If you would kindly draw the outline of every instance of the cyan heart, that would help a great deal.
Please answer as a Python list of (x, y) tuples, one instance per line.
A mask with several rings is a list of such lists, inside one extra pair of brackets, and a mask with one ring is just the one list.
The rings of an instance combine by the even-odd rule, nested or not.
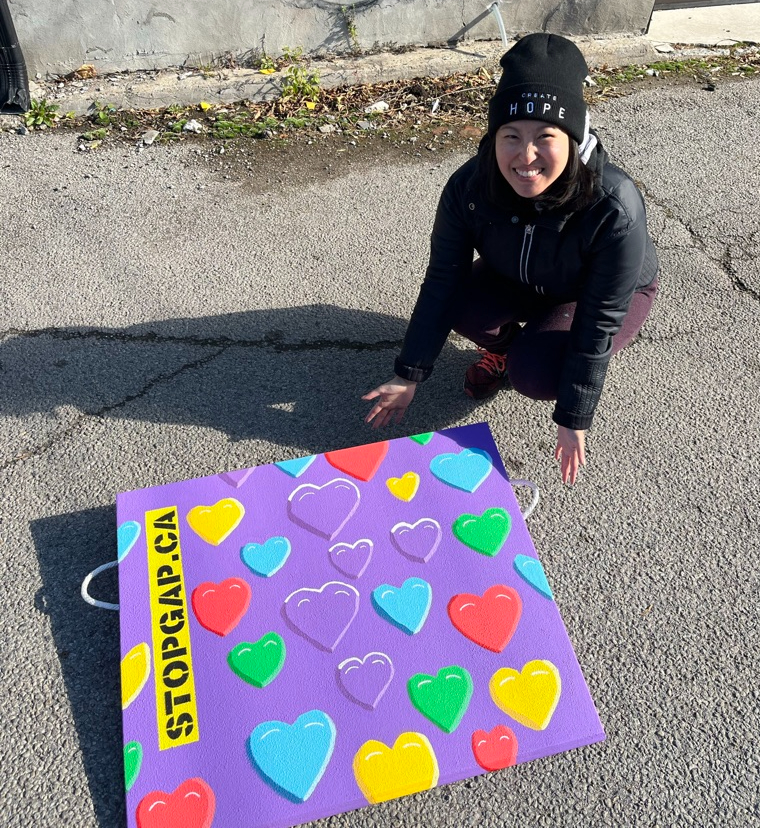
[(282, 461), (276, 462), (275, 465), (291, 477), (297, 478), (306, 471), (316, 458), (316, 455), (309, 456)]
[(291, 548), (290, 541), (284, 537), (277, 536), (268, 539), (262, 544), (250, 543), (243, 546), (240, 553), (243, 563), (254, 573), (263, 577), (269, 577), (276, 573), (284, 564), (290, 554)]
[(406, 580), (401, 587), (394, 587), (388, 584), (383, 584), (372, 591), (372, 603), (379, 615), (409, 635), (413, 635), (421, 630), (429, 613), (432, 601), (432, 588), (428, 582), (420, 578), (413, 577)]
[(514, 567), (519, 576), (543, 596), (550, 600), (553, 600), (553, 595), (541, 563), (538, 559), (528, 556), (520, 554), (515, 556), (514, 563)]
[(479, 449), (464, 449), (460, 452), (441, 454), (433, 458), (430, 464), (430, 470), (434, 476), (442, 482), (455, 488), (471, 493), (475, 491), (489, 475), (493, 467), (492, 457), (486, 451)]
[(277, 721), (267, 721), (258, 725), (251, 734), (248, 741), (249, 756), (253, 765), (267, 784), (286, 798), (297, 803), (304, 802), (313, 792), (325, 771), (333, 752), (336, 734), (335, 725), (327, 714), (317, 709), (300, 715), (293, 725)]
[(136, 542), (141, 533), (141, 527), (139, 523), (135, 521), (127, 521), (118, 526), (117, 531), (117, 558), (120, 563), (125, 558)]

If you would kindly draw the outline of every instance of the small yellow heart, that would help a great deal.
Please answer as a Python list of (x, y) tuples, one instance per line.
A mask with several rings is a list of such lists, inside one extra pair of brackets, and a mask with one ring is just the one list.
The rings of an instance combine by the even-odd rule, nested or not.
[(150, 673), (150, 652), (147, 642), (142, 642), (131, 649), (123, 658), (121, 662), (121, 687), (122, 709), (126, 709), (139, 695), (146, 683)]
[(502, 668), (493, 675), (489, 684), (490, 693), (496, 705), (519, 723), (535, 730), (542, 730), (547, 727), (556, 708), (561, 694), (561, 678), (558, 670), (550, 661), (537, 659), (526, 663), (521, 672), (510, 668)]
[(418, 474), (414, 472), (408, 472), (400, 478), (390, 478), (385, 482), (388, 488), (393, 495), (403, 501), (408, 502), (412, 500), (416, 494), (420, 483), (420, 478)]
[(374, 740), (366, 741), (356, 754), (353, 761), (353, 769), (357, 784), (369, 803), (377, 803), (433, 788), (437, 784), (439, 776), (439, 767), (431, 744), (423, 734), (414, 732), (404, 732), (397, 739), (392, 749), (382, 742)]
[(191, 509), (187, 516), (187, 521), (191, 528), (205, 541), (213, 545), (220, 545), (239, 524), (245, 513), (244, 505), (233, 498), (224, 498), (212, 506), (200, 505)]

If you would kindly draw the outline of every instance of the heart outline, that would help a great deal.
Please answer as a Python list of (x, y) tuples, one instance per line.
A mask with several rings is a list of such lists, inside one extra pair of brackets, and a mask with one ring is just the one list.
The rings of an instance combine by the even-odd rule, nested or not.
[[(339, 543), (332, 546), (328, 549), (328, 557), (332, 565), (343, 574), (355, 580), (361, 577), (365, 572), (371, 561), (374, 549), (374, 544), (372, 540), (367, 538), (362, 538), (351, 544), (344, 542)], [(359, 561), (360, 565), (359, 568), (348, 569), (345, 558), (341, 563), (340, 557), (343, 552), (347, 555), (356, 552), (360, 544), (367, 547), (367, 551), (366, 558), (363, 562)]]
[[(315, 484), (302, 484), (292, 491), (288, 498), (287, 512), (290, 520), (302, 527), (330, 541), (334, 540), (359, 507), (361, 497), (358, 487), (351, 481), (341, 478), (335, 478), (320, 486)], [(318, 496), (328, 490), (338, 489), (341, 495), (348, 492), (352, 497), (352, 502), (346, 513), (338, 516), (339, 523), (324, 523), (325, 513), (329, 514), (330, 510), (324, 507), (308, 518), (299, 513), (299, 507), (303, 508), (306, 497)]]
[[(420, 563), (427, 563), (435, 553), (442, 539), (442, 530), (440, 524), (432, 518), (421, 518), (413, 524), (402, 522), (397, 523), (390, 531), (391, 541), (394, 547), (403, 555), (413, 561)], [(428, 539), (423, 540), (430, 540), (429, 547), (423, 544), (421, 550), (412, 547), (418, 541), (422, 533), (429, 529), (434, 533), (432, 540)], [(405, 540), (410, 541), (405, 544)]]
[[(374, 710), (390, 685), (395, 674), (395, 670), (392, 660), (387, 654), (380, 652), (369, 652), (363, 658), (356, 656), (345, 659), (336, 667), (336, 677), (340, 691), (350, 700), (368, 710)], [(351, 675), (357, 669), (365, 675), (376, 665), (387, 668), (387, 678), (382, 677), (375, 687), (370, 689), (371, 696), (360, 697), (347, 686), (349, 681), (353, 681), (356, 677)], [(378, 675), (377, 670), (370, 676), (370, 680)]]
[[(318, 648), (327, 652), (333, 652), (345, 635), (358, 613), (360, 595), (354, 586), (339, 581), (330, 581), (317, 588), (299, 588), (288, 595), (282, 604), (282, 615), (290, 628)], [(338, 599), (343, 602), (340, 607), (348, 607), (350, 616), (342, 619), (334, 611), (326, 612), (322, 603), (317, 603), (301, 611), (301, 605), (315, 600), (321, 602), (341, 595), (346, 595), (349, 600), (353, 597), (353, 607), (342, 598)], [(344, 626), (340, 629), (330, 624), (337, 619)], [(328, 594), (323, 596), (328, 587), (339, 587)], [(314, 605), (318, 608), (311, 615), (307, 615)], [(327, 622), (327, 626), (319, 630), (319, 624)], [(313, 594), (317, 597), (313, 599), (306, 594)], [(297, 613), (303, 613), (305, 617), (298, 617)], [(317, 625), (316, 631), (313, 626)], [(310, 630), (304, 629), (309, 626)]]

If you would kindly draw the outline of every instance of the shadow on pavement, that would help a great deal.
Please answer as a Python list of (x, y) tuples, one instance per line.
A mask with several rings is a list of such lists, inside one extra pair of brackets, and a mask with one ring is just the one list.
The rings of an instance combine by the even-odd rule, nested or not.
[[(48, 615), (77, 732), (81, 755), (99, 825), (117, 827), (125, 824), (125, 808), (119, 668), (120, 658), (118, 613), (89, 606), (80, 597), (82, 574), (115, 557), (115, 507), (95, 509), (33, 521), (31, 527), (43, 584), (35, 597), (37, 608)], [(112, 570), (98, 577), (91, 591), (103, 600), (117, 602), (116, 570)]]
[[(383, 314), (324, 305), (291, 308), (243, 312), (192, 319), (174, 319), (110, 329), (63, 328), (21, 332), (7, 336), (0, 346), (0, 415), (22, 418), (43, 414), (32, 426), (37, 444), (62, 426), (56, 410), (70, 406), (88, 415), (213, 428), (235, 440), (260, 439), (307, 454), (380, 439), (362, 420), (370, 406), (359, 397), (392, 376), (394, 358), (402, 342), (407, 320)], [(424, 387), (399, 428), (382, 431), (389, 436), (442, 429), (456, 422), (473, 407), (461, 390), (461, 374), (471, 356), (446, 344), (432, 380)]]

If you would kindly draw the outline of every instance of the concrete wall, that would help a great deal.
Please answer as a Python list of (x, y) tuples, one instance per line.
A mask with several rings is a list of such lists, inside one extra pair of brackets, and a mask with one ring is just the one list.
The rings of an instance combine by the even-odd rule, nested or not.
[[(489, 0), (232, 0), (9, 0), (9, 5), (30, 73), (65, 74), (89, 62), (101, 72), (162, 68), (186, 64), (209, 64), (228, 53), (240, 59), (264, 49), (271, 55), (279, 55), (284, 47), (303, 47), (306, 53), (348, 51), (352, 46), (346, 11), (352, 17), (358, 44), (365, 49), (378, 45), (427, 45), (444, 43), (483, 11)], [(508, 34), (544, 30), (573, 35), (625, 33), (639, 34), (646, 30), (655, 0), (502, 0), (501, 9)], [(490, 15), (467, 33), (470, 39), (498, 39), (497, 21)]]

